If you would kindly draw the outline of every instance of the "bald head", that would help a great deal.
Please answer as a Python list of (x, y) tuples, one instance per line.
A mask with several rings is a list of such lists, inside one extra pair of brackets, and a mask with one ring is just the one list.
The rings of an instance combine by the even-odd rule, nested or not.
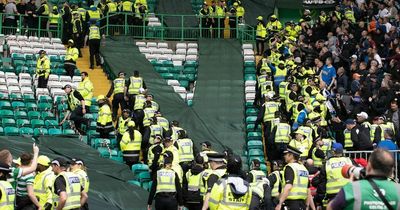
[(382, 176), (389, 177), (392, 175), (394, 165), (394, 161), (393, 156), (388, 150), (379, 148), (374, 150), (369, 158), (368, 163), (367, 170), (368, 174), (374, 175), (378, 175)]

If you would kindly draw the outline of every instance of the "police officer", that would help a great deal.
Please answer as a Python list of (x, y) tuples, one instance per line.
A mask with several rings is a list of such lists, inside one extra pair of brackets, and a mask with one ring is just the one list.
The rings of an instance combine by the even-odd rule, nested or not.
[(111, 95), (114, 94), (112, 102), (113, 116), (113, 122), (117, 117), (117, 115), (119, 107), (121, 107), (121, 110), (126, 109), (126, 102), (124, 96), (125, 98), (126, 89), (125, 82), (125, 73), (123, 72), (119, 72), (118, 74), (118, 78), (116, 78), (113, 82), (109, 91), (106, 97), (109, 98), (110, 98)]
[(123, 153), (123, 158), (126, 164), (131, 168), (131, 166), (139, 162), (139, 158), (141, 149), (142, 137), (141, 133), (137, 130), (135, 128), (135, 124), (133, 121), (129, 121), (131, 122), (128, 122), (128, 127), (126, 132), (124, 133), (120, 142), (120, 146), (121, 150)]
[(312, 140), (309, 140), (306, 136), (306, 134), (301, 130), (299, 129), (294, 132), (294, 134), (295, 138), (290, 141), (289, 144), (291, 147), (295, 148), (301, 152), (300, 158), (303, 160), (304, 160), (308, 157), (309, 151), (312, 145)]
[[(86, 19), (90, 21), (95, 21), (95, 22), (99, 21), (102, 16), (102, 12), (101, 9), (97, 8), (95, 5), (91, 5), (89, 9), (88, 11), (87, 9), (86, 15)], [(99, 6), (101, 3), (100, 1)]]
[(90, 80), (87, 72), (82, 72), (81, 75), (81, 82), (79, 82), (77, 89), (78, 92), (81, 93), (82, 96), (85, 100), (85, 106), (87, 106), (90, 108), (92, 102), (91, 101), (93, 97), (93, 84)]
[(71, 77), (71, 80), (74, 75), (74, 72), (76, 68), (76, 62), (79, 56), (79, 52), (78, 48), (75, 47), (75, 43), (74, 40), (70, 39), (69, 41), (68, 39), (68, 45), (66, 49), (66, 55), (64, 65), (64, 67), (67, 73), (67, 75)]
[(151, 175), (151, 177), (154, 177), (159, 167), (159, 160), (163, 150), (163, 143), (162, 145), (163, 137), (160, 135), (156, 135), (154, 138), (154, 144), (149, 147), (148, 152), (148, 159), (147, 157), (148, 162), (147, 163), (149, 167)]
[(344, 131), (344, 136), (345, 138), (344, 143), (344, 147), (348, 150), (353, 150), (351, 149), (358, 150), (372, 150), (373, 148), (372, 144), (370, 140), (370, 134), (368, 130), (362, 126), (356, 124), (356, 121), (353, 119), (349, 119), (345, 120), (346, 128)]
[(135, 96), (139, 94), (140, 94), (139, 90), (144, 89), (145, 92), (146, 90), (146, 85), (142, 77), (140, 77), (139, 71), (135, 70), (132, 76), (130, 77), (129, 78), (125, 85), (126, 85), (127, 91), (127, 98), (124, 99), (128, 101), (128, 106), (132, 107), (135, 105), (130, 103), (133, 102), (134, 102)]
[(54, 182), (55, 176), (50, 165), (51, 160), (46, 156), (42, 155), (40, 155), (37, 160), (38, 164), (37, 166), (36, 173), (34, 181), (34, 187), (33, 185), (35, 196), (38, 198), (40, 206), (43, 208), (41, 209), (49, 210), (53, 207), (52, 206), (53, 201), (51, 189)]
[(256, 48), (257, 50), (256, 55), (262, 55), (264, 52), (264, 46), (267, 33), (265, 24), (262, 16), (258, 16), (257, 19), (258, 22), (256, 28)]
[(110, 16), (109, 19), (109, 23), (112, 24), (116, 24), (118, 21), (118, 16), (112, 14), (119, 12), (118, 11), (118, 4), (116, 2), (110, 1), (105, 5), (104, 11), (103, 12), (104, 16)]
[(147, 94), (146, 97), (146, 103), (147, 101), (151, 102), (152, 106), (153, 109), (157, 111), (155, 112), (159, 112), (159, 104), (155, 101), (153, 100), (154, 96), (151, 94)]
[(175, 120), (174, 119), (171, 123), (171, 126), (172, 136), (171, 136), (174, 141), (178, 139), (178, 131), (183, 130), (185, 129), (181, 128), (179, 122)]
[(271, 155), (272, 159), (270, 160), (276, 160), (281, 159), (281, 157), (282, 153), (291, 139), (290, 137), (291, 127), (287, 122), (286, 117), (280, 117), (280, 122), (276, 124), (273, 128), (271, 132), (272, 136), (267, 140), (271, 142), (269, 143), (274, 146), (275, 151), (270, 151), (275, 153), (275, 155)]
[(79, 53), (79, 57), (82, 57), (81, 49), (83, 46), (84, 35), (83, 24), (81, 18), (80, 13), (76, 11), (72, 11), (72, 30), (74, 43)]
[(67, 84), (62, 88), (65, 92), (67, 95), (68, 109), (63, 120), (60, 123), (61, 126), (68, 118), (74, 122), (75, 127), (82, 136), (85, 132), (81, 129), (81, 124), (84, 123), (88, 128), (89, 126), (90, 120), (83, 117), (87, 112), (88, 108), (85, 104), (85, 101), (81, 94), (77, 91), (72, 89), (71, 85)]
[(272, 129), (271, 127), (272, 123), (271, 123), (275, 118), (276, 113), (279, 111), (280, 107), (280, 103), (274, 100), (273, 95), (274, 97), (274, 93), (270, 91), (266, 96), (265, 100), (267, 101), (262, 105), (258, 114), (257, 119), (255, 123), (255, 128), (257, 128), (261, 121), (264, 125), (264, 135), (266, 139), (268, 139)]
[(7, 179), (7, 175), (12, 172), (11, 171), (10, 166), (2, 162), (0, 162), (0, 205), (5, 209), (14, 209), (15, 195), (15, 190), (11, 184), (10, 182), (6, 181)]
[(50, 70), (50, 61), (48, 57), (46, 55), (46, 51), (40, 49), (39, 54), (40, 55), (37, 61), (36, 72), (36, 77), (38, 77), (38, 88), (47, 88), (48, 76), (49, 78)]
[(282, 190), (282, 184), (283, 176), (282, 178), (283, 168), (284, 164), (282, 160), (277, 160), (272, 162), (272, 173), (268, 176), (269, 184), (271, 191), (271, 200), (274, 208), (279, 202), (279, 196)]
[(142, 87), (140, 90), (139, 88), (139, 94), (137, 94), (134, 98), (134, 100), (131, 100), (132, 105), (128, 107), (128, 109), (133, 110), (133, 119), (138, 126), (141, 131), (143, 129), (144, 107), (146, 100), (145, 94), (144, 96), (145, 91)]
[(124, 21), (125, 19), (125, 15), (126, 15), (127, 21), (127, 23), (125, 24), (132, 25), (133, 23), (133, 15), (134, 9), (135, 11), (134, 4), (129, 0), (124, 0), (121, 5), (120, 7), (120, 11), (126, 14), (121, 15), (121, 19), (122, 17)]
[(225, 5), (225, 1), (223, 0), (219, 0), (217, 7), (216, 5), (215, 16), (216, 14), (215, 24), (214, 24), (217, 29), (218, 30), (214, 30), (215, 34), (214, 33), (214, 37), (220, 38), (224, 38), (225, 21), (227, 10), (226, 6)]
[(284, 153), (284, 158), (287, 165), (284, 167), (283, 172), (284, 182), (282, 192), (279, 198), (279, 202), (275, 208), (276, 210), (280, 210), (284, 206), (288, 209), (305, 210), (310, 203), (311, 207), (313, 205), (310, 191), (308, 189), (309, 182), (308, 177), (308, 171), (303, 165), (298, 162), (300, 156), (302, 152), (290, 146), (289, 145)]
[(53, 6), (52, 11), (49, 15), (48, 26), (49, 33), (49, 37), (53, 37), (53, 32), (57, 32), (58, 26), (59, 26), (59, 22), (60, 14), (58, 12), (58, 8), (57, 6)]
[(101, 35), (99, 27), (96, 25), (96, 21), (94, 20), (90, 20), (89, 35), (89, 42), (90, 62), (90, 69), (94, 69), (94, 58), (96, 58), (96, 66), (98, 66), (102, 65), (102, 60), (101, 62), (100, 54), (99, 49), (100, 51), (100, 45)]
[(54, 205), (55, 209), (66, 209), (77, 210), (81, 209), (81, 205), (87, 202), (88, 196), (84, 189), (84, 188), (81, 184), (79, 176), (71, 172), (67, 172), (66, 170), (68, 166), (67, 161), (62, 157), (54, 159), (51, 163), (53, 172), (56, 176), (53, 187), (53, 197)]
[(258, 159), (254, 159), (252, 160), (251, 161), (251, 165), (250, 167), (251, 169), (249, 173), (248, 172), (247, 181), (250, 183), (254, 183), (258, 180), (261, 180), (266, 177), (266, 175), (260, 168), (260, 161)]
[(233, 209), (242, 210), (246, 210), (250, 209), (250, 205), (252, 200), (252, 191), (248, 182), (241, 177), (241, 170), (242, 162), (240, 156), (234, 155), (229, 155), (227, 162), (227, 176), (224, 176), (215, 183), (212, 188), (210, 194), (208, 202), (210, 209), (214, 210)]
[(40, 30), (39, 32), (41, 35), (42, 37), (45, 33), (43, 32), (46, 30), (47, 26), (48, 17), (50, 13), (50, 9), (48, 3), (47, 5), (47, 0), (41, 0), (41, 5), (36, 12), (36, 15), (39, 16), (40, 16)]
[(210, 9), (207, 4), (207, 2), (204, 2), (202, 7), (199, 12), (199, 15), (201, 19), (201, 33), (202, 37), (207, 38), (211, 37), (210, 36), (210, 30), (211, 22), (212, 22), (210, 18)]
[(156, 175), (153, 180), (152, 187), (149, 194), (148, 203), (148, 210), (152, 210), (152, 203), (155, 198), (155, 209), (158, 210), (164, 209), (167, 210), (177, 210), (179, 205), (179, 210), (182, 210), (183, 208), (182, 190), (178, 174), (172, 169), (172, 163), (174, 158), (172, 152), (168, 151), (163, 154), (163, 168), (157, 171)]
[[(88, 193), (90, 184), (89, 178), (86, 171), (86, 167), (83, 160), (79, 158), (74, 158), (71, 160), (70, 171), (73, 173), (79, 176), (81, 185), (82, 185), (84, 193)], [(87, 201), (81, 208), (81, 210), (89, 210)]]
[(100, 138), (109, 138), (109, 133), (110, 133), (115, 130), (114, 129), (112, 118), (112, 114), (110, 106), (111, 106), (109, 100), (103, 95), (98, 95), (97, 100), (99, 107), (97, 123), (96, 130), (100, 134)]
[(189, 169), (194, 159), (194, 154), (196, 154), (194, 151), (193, 145), (193, 141), (189, 138), (184, 130), (180, 130), (179, 132), (178, 130), (178, 140), (176, 141), (178, 145), (179, 148), (180, 164), (182, 168), (184, 173), (186, 173)]
[(163, 135), (165, 131), (162, 126), (158, 124), (157, 120), (158, 119), (154, 116), (151, 121), (151, 124), (149, 128), (150, 128), (150, 135), (149, 142), (151, 145), (154, 144), (154, 139), (156, 135), (162, 136)]
[(131, 120), (131, 112), (129, 109), (125, 109), (122, 111), (122, 115), (119, 118), (117, 122), (116, 129), (117, 136), (116, 134), (117, 144), (119, 148), (119, 146), (120, 142), (124, 133), (127, 131), (128, 125), (128, 124)]
[(278, 32), (282, 29), (282, 25), (280, 21), (277, 19), (276, 15), (272, 15), (270, 16), (270, 20), (267, 24), (266, 27), (267, 31), (273, 35), (273, 34)]
[[(162, 154), (166, 152), (166, 151), (170, 151), (173, 155), (173, 160), (172, 165), (175, 166), (179, 166), (180, 159), (179, 150), (174, 143), (170, 135), (170, 133), (166, 133), (164, 136), (163, 141), (163, 149)], [(163, 162), (163, 156), (160, 156), (159, 161), (158, 159), (160, 166)]]
[(204, 161), (203, 157), (201, 155), (197, 155), (194, 163), (191, 167), (186, 173), (184, 177), (183, 184), (183, 196), (185, 204), (185, 208), (186, 207), (190, 210), (201, 210), (201, 209), (203, 205), (203, 198), (204, 192), (202, 187), (203, 183)]
[(379, 208), (380, 209), (396, 209), (400, 204), (400, 185), (387, 179), (392, 176), (394, 164), (393, 154), (384, 149), (375, 149), (369, 157), (366, 169), (366, 178), (358, 181), (354, 181), (345, 185), (339, 192), (332, 202), (329, 203), (328, 209), (365, 209)]
[(239, 5), (237, 2), (234, 2), (232, 7), (231, 8), (229, 12), (229, 18), (230, 34), (230, 38), (236, 38), (236, 31), (238, 26), (237, 25), (238, 22), (237, 9)]
[(321, 136), (320, 136), (315, 139), (313, 146), (312, 145), (309, 151), (308, 158), (310, 158), (313, 160), (314, 164), (314, 166), (320, 168), (324, 164), (327, 153), (323, 150), (324, 144), (324, 143)]
[(213, 187), (222, 176), (225, 175), (226, 171), (226, 166), (224, 162), (225, 160), (225, 155), (220, 153), (207, 153), (208, 161), (212, 170), (211, 173), (205, 173), (203, 177), (203, 181), (205, 186), (205, 193), (204, 197), (203, 210), (209, 208), (209, 204), (210, 194)]
[(353, 165), (352, 161), (347, 157), (343, 157), (343, 146), (339, 143), (333, 143), (331, 153), (332, 151), (332, 157), (327, 160), (325, 164), (322, 168), (319, 175), (314, 178), (312, 182), (313, 186), (321, 185), (325, 185), (325, 198), (316, 197), (316, 201), (319, 203), (326, 203), (334, 198), (343, 186), (347, 184), (350, 180), (343, 177), (341, 170), (342, 171), (343, 166), (348, 165)]

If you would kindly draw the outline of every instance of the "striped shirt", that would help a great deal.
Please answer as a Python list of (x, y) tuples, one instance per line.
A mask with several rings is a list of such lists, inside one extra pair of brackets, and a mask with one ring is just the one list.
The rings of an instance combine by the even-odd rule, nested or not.
[(18, 196), (26, 196), (28, 195), (27, 188), (28, 185), (33, 185), (34, 181), (34, 173), (30, 173), (17, 179), (17, 183), (16, 194)]

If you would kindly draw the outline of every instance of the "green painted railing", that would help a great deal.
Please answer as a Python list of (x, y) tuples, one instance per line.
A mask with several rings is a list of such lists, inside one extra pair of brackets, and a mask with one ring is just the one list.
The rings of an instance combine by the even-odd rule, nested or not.
[[(224, 29), (220, 25), (216, 18), (217, 28), (204, 28), (201, 24), (201, 17), (194, 15), (168, 15), (158, 14), (156, 15), (161, 23), (161, 26), (157, 26), (147, 25), (147, 21), (141, 21), (141, 25), (133, 25), (133, 14), (117, 13), (105, 17), (100, 20), (101, 32), (107, 36), (117, 36), (115, 35), (132, 36), (138, 39), (177, 40), (175, 41), (191, 40), (196, 40), (200, 38), (229, 38), (238, 39), (244, 42), (251, 42), (255, 41), (255, 28), (245, 24), (239, 24), (237, 19), (236, 22), (237, 28), (230, 28), (228, 24)], [(173, 20), (178, 23), (179, 27), (166, 26), (163, 24), (166, 19)], [(192, 22), (193, 18), (197, 20), (197, 24), (191, 27), (185, 26), (186, 22)], [(191, 19), (191, 21), (186, 20)]]
[[(15, 15), (0, 13), (0, 28), (0, 34), (6, 34), (23, 35), (43, 37), (51, 37), (62, 38), (62, 22), (60, 17), (58, 20), (58, 24), (53, 27), (49, 27), (47, 23), (49, 19), (47, 16), (36, 16), (34, 24), (28, 25), (28, 15)], [(5, 19), (12, 16), (18, 21), (11, 22)]]

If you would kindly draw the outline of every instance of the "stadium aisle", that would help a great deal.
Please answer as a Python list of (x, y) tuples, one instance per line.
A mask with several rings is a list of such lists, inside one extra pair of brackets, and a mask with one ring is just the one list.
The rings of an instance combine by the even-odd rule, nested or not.
[(94, 88), (94, 96), (103, 95), (107, 93), (110, 87), (110, 82), (107, 77), (106, 75), (100, 67), (96, 67), (96, 65), (94, 70), (90, 70), (89, 67), (89, 48), (87, 47), (82, 49), (82, 51), (83, 57), (78, 59), (77, 64), (78, 69), (82, 71), (87, 71), (89, 75), (90, 80), (93, 82)]

